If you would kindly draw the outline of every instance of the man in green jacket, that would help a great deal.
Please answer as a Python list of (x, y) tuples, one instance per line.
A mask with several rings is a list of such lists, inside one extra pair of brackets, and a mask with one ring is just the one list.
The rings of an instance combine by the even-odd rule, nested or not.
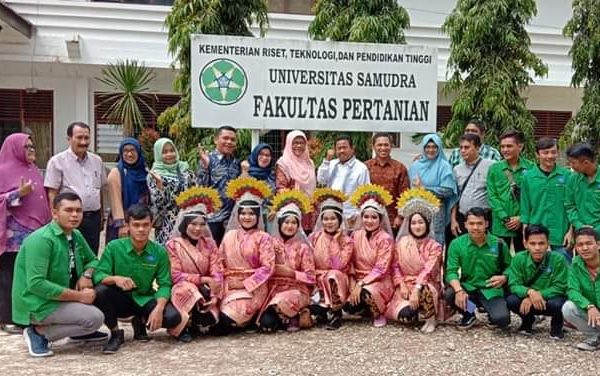
[(570, 223), (576, 231), (584, 226), (591, 226), (600, 234), (600, 176), (596, 160), (596, 154), (590, 145), (581, 143), (571, 146), (567, 151), (567, 156), (570, 166), (576, 173), (571, 176), (567, 183), (565, 202), (565, 207)]
[(508, 246), (513, 246), (516, 252), (524, 249), (522, 237), (522, 223), (520, 215), (520, 194), (524, 173), (533, 166), (532, 162), (521, 156), (523, 145), (523, 134), (518, 131), (508, 131), (500, 136), (500, 149), (504, 159), (496, 163), (490, 167), (487, 178), (488, 199), (492, 214), (492, 226), (491, 233), (503, 239)]
[(507, 298), (507, 304), (510, 310), (521, 317), (520, 333), (526, 336), (531, 336), (536, 315), (551, 316), (550, 335), (553, 339), (563, 339), (563, 317), (561, 309), (566, 299), (566, 295), (568, 272), (567, 260), (560, 253), (549, 251), (549, 241), (550, 231), (542, 225), (530, 224), (525, 230), (524, 236), (527, 252), (520, 252), (515, 255), (507, 272), (511, 294)]
[(568, 300), (564, 305), (562, 309), (565, 320), (572, 324), (588, 338), (577, 345), (578, 349), (586, 351), (594, 351), (600, 348), (600, 248), (600, 239), (598, 234), (593, 228), (585, 227), (575, 231), (575, 248), (577, 255), (573, 259), (568, 279)]
[(93, 288), (92, 279), (97, 261), (94, 254), (77, 228), (81, 223), (83, 215), (81, 198), (73, 193), (68, 192), (57, 195), (53, 200), (53, 221), (30, 234), (24, 241), (16, 259), (12, 293), (12, 304), (13, 320), (16, 324), (27, 326), (23, 333), (30, 355), (34, 357), (44, 357), (53, 355), (53, 351), (49, 349), (49, 342), (68, 337), (78, 341), (93, 341), (106, 340), (108, 336), (104, 333), (95, 331), (103, 325), (104, 316), (100, 310), (92, 305), (96, 295)]
[(572, 233), (566, 211), (564, 206), (567, 182), (572, 173), (567, 169), (556, 164), (559, 151), (556, 140), (549, 138), (540, 138), (536, 144), (536, 155), (539, 163), (526, 171), (521, 187), (521, 200), (520, 204), (522, 225), (526, 227), (530, 224), (541, 224), (549, 230), (550, 235), (549, 239), (552, 250), (556, 251), (564, 255), (570, 263), (572, 255), (568, 248), (572, 240)]
[[(174, 306), (169, 302), (172, 285), (168, 255), (163, 247), (149, 239), (152, 226), (152, 215), (150, 209), (143, 205), (134, 205), (128, 209), (127, 217), (130, 236), (112, 241), (107, 245), (98, 264), (94, 279), (97, 297), (94, 303), (104, 313), (106, 326), (111, 330), (111, 338), (102, 351), (106, 354), (115, 354), (124, 342), (124, 331), (119, 329), (117, 318), (134, 316), (132, 323), (134, 331), (134, 339), (145, 341), (149, 339), (145, 329), (152, 331), (162, 328), (173, 329), (181, 323), (181, 316)], [(158, 287), (155, 291), (153, 284), (155, 280)]]
[(463, 317), (457, 328), (462, 329), (468, 329), (476, 322), (475, 311), (476, 306), (483, 306), (489, 315), (489, 320), (492, 325), (505, 329), (510, 323), (510, 314), (504, 296), (504, 288), (508, 278), (503, 274), (511, 261), (510, 251), (504, 242), (496, 236), (487, 233), (488, 223), (485, 210), (481, 208), (476, 207), (468, 210), (466, 214), (466, 226), (468, 233), (458, 237), (450, 243), (446, 274), (446, 281), (451, 286), (446, 289), (445, 296), (447, 303), (460, 311)]

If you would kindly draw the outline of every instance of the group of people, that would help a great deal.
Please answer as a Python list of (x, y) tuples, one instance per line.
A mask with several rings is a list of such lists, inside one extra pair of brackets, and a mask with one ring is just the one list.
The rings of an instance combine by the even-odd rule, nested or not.
[[(585, 144), (572, 145), (566, 153), (571, 169), (557, 166), (558, 146), (555, 140), (543, 138), (536, 142), (537, 164), (522, 157), (523, 136), (514, 130), (500, 136), (500, 152), (483, 142), (486, 126), (475, 119), (467, 124), (459, 146), (446, 158), (441, 140), (435, 133), (422, 138), (421, 151), (409, 168), (391, 158), (392, 138), (383, 132), (373, 135), (374, 158), (363, 163), (356, 158), (351, 137), (340, 136), (317, 170), (308, 152), (306, 135), (298, 130), (288, 133), (282, 157), (276, 163), (269, 144), (258, 144), (245, 162), (235, 159), (236, 129), (224, 125), (215, 134), (215, 150), (209, 153), (199, 148), (198, 171), (192, 172), (171, 140), (162, 137), (154, 144), (154, 164), (147, 169), (138, 140), (129, 137), (121, 141), (118, 164), (107, 175), (100, 157), (88, 151), (91, 129), (79, 121), (67, 127), (68, 149), (50, 159), (44, 179), (35, 165), (35, 146), (29, 134), (16, 133), (5, 138), (0, 156), (0, 222), (0, 323), (6, 332), (22, 332), (32, 356), (52, 356), (49, 342), (68, 337), (73, 341), (105, 341), (103, 353), (116, 353), (125, 340), (118, 321), (130, 317), (135, 340), (149, 340), (147, 332), (162, 328), (185, 343), (202, 334), (222, 335), (250, 328), (267, 332), (279, 330), (293, 331), (319, 325), (335, 330), (341, 326), (344, 313), (369, 317), (375, 327), (385, 326), (388, 320), (422, 324), (421, 331), (428, 334), (456, 311), (462, 314), (458, 329), (469, 329), (476, 321), (476, 310), (486, 311), (491, 326), (508, 328), (511, 311), (521, 317), (520, 334), (532, 335), (536, 315), (551, 316), (551, 338), (562, 339), (564, 320), (587, 336), (577, 347), (588, 352), (600, 348), (600, 277), (600, 194), (595, 150)], [(106, 189), (110, 199), (110, 211), (104, 227), (102, 192)], [(106, 246), (98, 258), (101, 228), (106, 228)], [(97, 330), (105, 324), (110, 334)]]

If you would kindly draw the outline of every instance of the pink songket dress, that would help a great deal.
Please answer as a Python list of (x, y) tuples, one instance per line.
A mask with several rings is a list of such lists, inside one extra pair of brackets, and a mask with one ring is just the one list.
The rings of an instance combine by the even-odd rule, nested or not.
[(385, 313), (386, 307), (394, 292), (391, 276), (391, 266), (394, 240), (391, 235), (381, 229), (372, 234), (371, 238), (367, 239), (366, 232), (363, 228), (354, 232), (352, 237), (354, 242), (355, 251), (353, 259), (354, 275), (351, 284), (350, 292), (356, 283), (360, 281), (364, 282), (364, 287), (371, 295), (376, 305), (378, 310), (381, 314)]
[(171, 292), (171, 301), (182, 317), (182, 322), (188, 323), (192, 309), (197, 305), (201, 306), (203, 311), (208, 310), (218, 322), (218, 299), (220, 292), (211, 290), (211, 299), (207, 302), (198, 289), (209, 277), (218, 285), (222, 285), (223, 275), (219, 261), (218, 249), (213, 239), (209, 237), (203, 237), (199, 239), (197, 246), (192, 245), (187, 239), (180, 237), (169, 240), (166, 245), (171, 265), (171, 273), (173, 284)]
[[(313, 247), (314, 251), (315, 266), (317, 287), (320, 297), (319, 305), (328, 308), (338, 309), (345, 304), (349, 294), (349, 284), (350, 264), (354, 250), (353, 240), (341, 232), (332, 236), (323, 231), (310, 234), (309, 239)], [(335, 284), (339, 301), (334, 301), (332, 291), (332, 284)]]
[(264, 305), (269, 293), (268, 282), (273, 272), (275, 256), (271, 237), (265, 232), (258, 230), (250, 230), (236, 229), (226, 233), (219, 250), (221, 266), (224, 272), (224, 283), (220, 311), (236, 322), (237, 326), (245, 326), (259, 312)]
[(436, 316), (439, 320), (443, 319), (442, 304), (441, 299), (443, 299), (442, 292), (441, 272), (442, 254), (442, 247), (438, 242), (431, 238), (426, 238), (419, 246), (414, 238), (410, 235), (404, 235), (397, 243), (394, 252), (394, 259), (392, 267), (393, 275), (393, 281), (396, 288), (392, 301), (389, 303), (386, 318), (396, 320), (400, 311), (410, 303), (407, 299), (403, 299), (400, 293), (400, 287), (403, 285), (407, 287), (410, 295), (417, 284), (428, 287), (432, 295)]
[(287, 266), (295, 271), (295, 278), (273, 275), (269, 281), (270, 292), (268, 302), (264, 308), (274, 305), (279, 312), (288, 318), (292, 318), (298, 315), (302, 309), (308, 307), (310, 300), (310, 295), (315, 283), (315, 271), (314, 258), (311, 250), (307, 244), (298, 239), (293, 238), (284, 243), (279, 239), (273, 239), (274, 247), (276, 255), (276, 264)]

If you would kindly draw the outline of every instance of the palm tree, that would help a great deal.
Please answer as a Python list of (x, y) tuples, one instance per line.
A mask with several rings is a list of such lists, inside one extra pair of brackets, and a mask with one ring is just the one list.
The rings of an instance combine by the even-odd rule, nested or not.
[(155, 77), (154, 71), (136, 60), (128, 60), (123, 61), (119, 59), (116, 64), (111, 64), (101, 70), (101, 77), (95, 78), (111, 89), (100, 94), (101, 102), (96, 106), (111, 105), (103, 115), (104, 118), (113, 123), (121, 125), (124, 135), (132, 136), (145, 126), (145, 121), (140, 107), (145, 108), (153, 114), (155, 114), (151, 104), (154, 94), (148, 93), (150, 89), (149, 85)]

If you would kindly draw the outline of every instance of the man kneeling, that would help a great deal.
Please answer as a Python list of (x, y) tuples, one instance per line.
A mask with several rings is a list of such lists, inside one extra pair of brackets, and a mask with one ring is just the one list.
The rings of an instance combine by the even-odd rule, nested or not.
[[(104, 313), (105, 323), (111, 332), (111, 339), (103, 349), (106, 354), (116, 353), (124, 341), (124, 332), (118, 328), (118, 318), (133, 317), (134, 340), (149, 340), (146, 330), (146, 325), (151, 332), (161, 328), (176, 328), (181, 322), (181, 317), (173, 305), (168, 302), (171, 289), (170, 265), (167, 252), (163, 247), (149, 239), (152, 226), (152, 215), (148, 206), (134, 205), (127, 212), (130, 237), (113, 240), (106, 247), (99, 262), (94, 278), (96, 285), (96, 300), (94, 304)], [(159, 287), (156, 291), (152, 288), (154, 279)]]
[(536, 315), (552, 316), (551, 323), (550, 336), (554, 339), (563, 339), (563, 316), (561, 310), (566, 298), (566, 293), (568, 273), (568, 267), (566, 259), (562, 254), (549, 250), (549, 231), (545, 226), (532, 224), (527, 226), (524, 235), (527, 252), (518, 252), (513, 259), (508, 272), (510, 294), (507, 299), (508, 308), (521, 317), (521, 326), (518, 332), (529, 337), (533, 334), (532, 328)]
[(475, 322), (475, 308), (480, 305), (487, 311), (491, 325), (501, 328), (506, 328), (510, 323), (510, 313), (507, 307), (503, 287), (508, 279), (504, 274), (506, 268), (510, 265), (511, 255), (505, 243), (499, 238), (487, 232), (488, 223), (485, 210), (476, 206), (467, 211), (465, 224), (468, 233), (458, 237), (451, 242), (448, 252), (446, 279), (450, 286), (446, 289), (445, 298), (449, 305), (456, 308), (462, 313), (463, 317), (458, 326), (459, 329), (469, 329)]
[(573, 259), (568, 279), (568, 300), (564, 305), (562, 309), (565, 320), (572, 324), (588, 338), (577, 345), (578, 349), (586, 351), (594, 351), (600, 348), (600, 293), (600, 248), (599, 235), (593, 228), (581, 228), (575, 232), (575, 249), (577, 255)]
[(97, 263), (96, 257), (77, 228), (83, 219), (82, 203), (80, 197), (73, 193), (61, 193), (54, 198), (52, 211), (53, 221), (30, 234), (24, 241), (16, 259), (12, 297), (13, 321), (20, 325), (28, 326), (23, 333), (30, 355), (36, 357), (44, 357), (53, 355), (48, 342), (68, 337), (80, 341), (96, 341), (108, 339), (107, 334), (95, 331), (102, 326), (105, 317), (100, 310), (92, 305), (95, 297), (91, 278)]

